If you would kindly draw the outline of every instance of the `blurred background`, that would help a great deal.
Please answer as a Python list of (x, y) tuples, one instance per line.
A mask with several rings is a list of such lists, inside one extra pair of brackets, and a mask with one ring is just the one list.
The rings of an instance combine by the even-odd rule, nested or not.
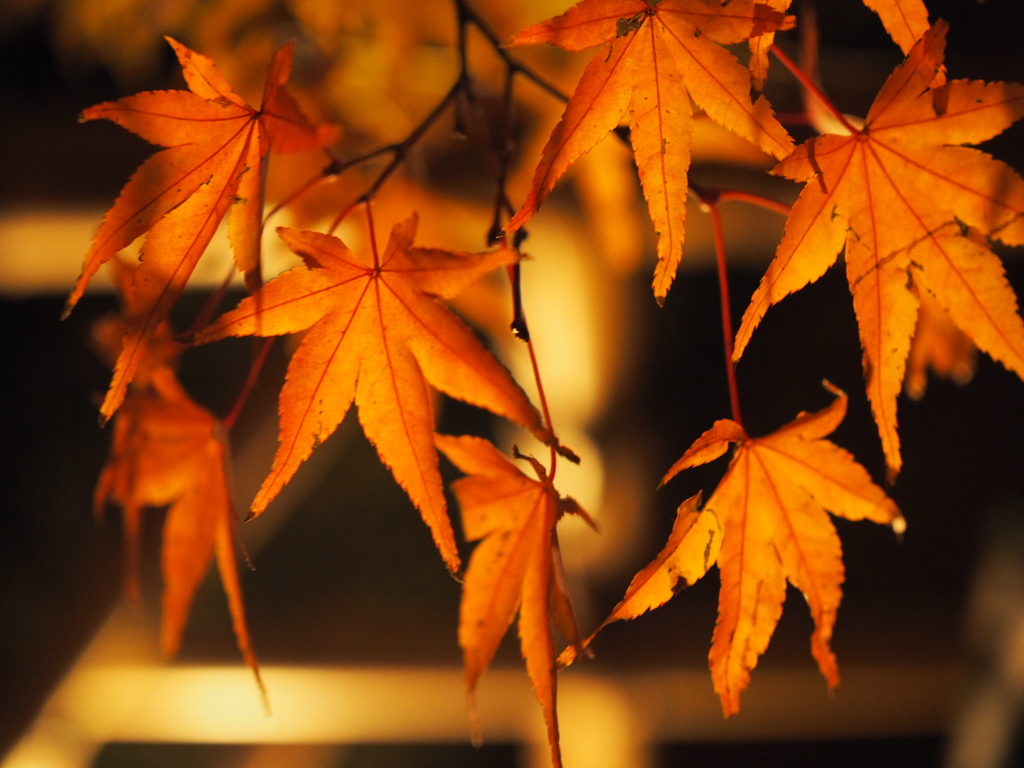
[[(110, 373), (89, 348), (90, 326), (118, 306), (103, 275), (67, 322), (57, 320), (93, 233), (129, 175), (155, 148), (110, 123), (77, 124), (82, 108), (139, 91), (184, 87), (164, 33), (215, 59), (239, 94), (257, 104), (269, 55), (285, 40), (297, 40), (292, 88), (310, 114), (344, 126), (336, 154), (345, 160), (406, 137), (449, 89), (457, 74), (455, 13), (449, 0), (330, 4), (305, 0), (6, 0), (0, 7), (0, 428), (5, 447), (0, 495), (0, 752), (9, 766), (198, 766), (318, 768), (547, 765), (541, 721), (511, 632), (479, 693), (485, 747), (469, 745), (456, 631), (460, 587), (447, 574), (418, 516), (349, 415), (265, 515), (241, 528), (256, 570), (243, 573), (249, 624), (275, 712), (263, 716), (256, 687), (239, 659), (218, 577), (210, 576), (198, 592), (178, 660), (167, 663), (158, 654), (160, 509), (145, 517), (142, 605), (123, 603), (119, 515), (96, 525), (89, 506), (112, 430), (97, 428), (97, 407)], [(932, 377), (924, 398), (899, 402), (905, 469), (891, 492), (909, 522), (902, 543), (887, 528), (837, 521), (848, 574), (834, 641), (844, 682), (831, 698), (809, 655), (810, 616), (795, 590), (735, 718), (723, 721), (705, 662), (716, 615), (718, 580), (714, 572), (655, 613), (607, 628), (593, 646), (597, 657), (560, 675), (560, 709), (566, 766), (791, 766), (814, 765), (992, 766), (1024, 764), (1017, 731), (1024, 683), (1024, 384), (982, 355), (967, 387)], [(714, 490), (725, 462), (690, 471), (655, 493), (658, 479), (699, 434), (729, 413), (709, 218), (691, 204), (683, 269), (662, 309), (652, 299), (653, 238), (628, 148), (613, 135), (577, 164), (530, 225), (523, 275), (526, 306), (557, 431), (585, 460), (576, 472), (560, 464), (558, 485), (599, 519), (601, 534), (565, 520), (559, 531), (582, 631), (589, 633), (621, 596), (632, 575), (660, 550), (682, 499)], [(823, 377), (850, 393), (850, 414), (833, 437), (882, 481), (883, 459), (864, 394), (857, 332), (844, 274), (837, 269), (770, 311), (737, 370), (746, 426), (756, 436), (829, 403)], [(415, 210), (422, 218), (418, 243), (474, 251), (484, 248), (496, 190), (481, 158), (500, 107), (503, 66), (481, 35), (472, 31), (468, 51), (477, 98), (439, 120), (375, 201), (378, 237)], [(862, 115), (900, 56), (875, 15), (853, 0), (818, 7), (823, 85), (843, 112)], [(1024, 80), (1018, 0), (928, 0), (931, 15), (951, 22), (947, 63), (952, 78)], [(290, 348), (278, 343), (232, 435), (238, 508), (244, 509), (267, 471), (276, 445), (276, 400)], [(763, 174), (772, 162), (706, 119), (697, 119), (691, 180), (704, 186), (752, 190), (790, 204), (798, 188)], [(779, 215), (732, 202), (723, 206), (734, 315), (739, 317), (773, 252), (784, 223)], [(221, 417), (229, 411), (248, 373), (252, 345), (243, 338), (189, 351), (181, 364), (182, 382), (194, 398)], [(518, 204), (562, 104), (524, 80), (517, 80), (511, 199)], [(511, 336), (508, 285), (497, 278), (456, 304), (530, 391), (525, 348)], [(272, 222), (321, 230), (383, 167), (370, 165), (314, 190)], [(472, 3), (501, 38), (566, 9), (564, 2)], [(214, 241), (173, 319), (187, 327), (229, 267), (226, 242)], [(468, 405), (442, 403), (439, 432), (485, 434), (506, 449), (525, 440)], [(569, 93), (589, 58), (545, 46), (511, 52)], [(268, 201), (275, 202), (316, 176), (329, 158), (312, 154), (271, 160)], [(774, 62), (767, 93), (783, 119), (803, 109), (795, 81)], [(985, 146), (1019, 170), (1024, 167), (1020, 125)], [(291, 264), (290, 256), (268, 235), (266, 277)], [(338, 232), (355, 250), (366, 243), (364, 222), (357, 215)], [(1004, 249), (1009, 280), (1024, 290), (1021, 254)], [(799, 56), (800, 30), (780, 42)], [(789, 128), (798, 142), (812, 134), (798, 121)]]

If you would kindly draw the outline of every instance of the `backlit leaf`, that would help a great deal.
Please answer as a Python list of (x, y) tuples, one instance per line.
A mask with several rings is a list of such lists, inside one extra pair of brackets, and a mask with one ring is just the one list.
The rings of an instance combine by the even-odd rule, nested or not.
[(518, 253), (508, 248), (481, 254), (456, 253), (412, 246), (418, 219), (414, 216), (395, 226), (384, 254), (357, 255), (333, 235), (283, 228), (278, 233), (306, 264), (280, 275), (195, 337), (198, 344), (230, 336), (277, 335), (309, 331), (291, 360), (280, 400), (280, 443), (272, 468), (251, 506), (253, 514), (260, 514), (319, 443), (332, 434), (354, 401), (365, 433), (423, 517), (448, 567), (454, 572), (460, 564), (445, 503), (433, 439), (434, 417), (428, 382), (449, 395), (490, 410), (532, 430), (542, 440), (551, 441), (538, 414), (506, 370), (439, 298), (450, 298), (494, 268), (517, 262)]
[[(718, 616), (709, 657), (713, 682), (727, 717), (739, 711), (740, 697), (761, 654), (765, 651), (782, 611), (788, 580), (804, 594), (816, 626), (811, 639), (811, 651), (830, 687), (839, 684), (838, 668), (830, 644), (844, 576), (840, 541), (826, 512), (852, 520), (866, 519), (891, 526), (900, 533), (906, 527), (898, 509), (849, 453), (823, 438), (836, 428), (846, 413), (846, 395), (835, 389), (836, 399), (819, 413), (801, 413), (793, 422), (765, 437), (751, 438), (732, 420), (720, 420), (699, 438), (665, 475), (664, 483), (683, 470), (715, 460), (735, 445), (728, 471), (702, 510), (697, 495), (682, 504), (668, 542), (659, 555), (634, 577), (624, 597), (602, 625), (636, 617), (667, 602), (679, 589), (695, 582), (715, 563), (721, 575)], [(570, 664), (576, 654), (568, 648), (559, 660)]]
[[(923, 37), (881, 88), (862, 128), (849, 135), (826, 135), (809, 140), (775, 168), (775, 173), (806, 183), (793, 210), (774, 259), (750, 303), (737, 334), (734, 359), (738, 360), (769, 306), (817, 279), (832, 265), (845, 242), (847, 271), (863, 349), (867, 389), (892, 479), (902, 467), (896, 409), (918, 311), (917, 292), (927, 291), (979, 348), (1024, 378), (1024, 324), (1018, 314), (1016, 296), (1005, 278), (1001, 260), (983, 244), (988, 237), (1013, 245), (1024, 245), (1024, 181), (1007, 165), (976, 149), (951, 145), (981, 142), (996, 135), (1024, 115), (1024, 85), (957, 80), (936, 87), (935, 78), (942, 68), (946, 25), (940, 22)], [(964, 224), (976, 230), (970, 238), (963, 233)]]
[(167, 317), (224, 216), (229, 212), (229, 234), (237, 265), (251, 289), (260, 284), (259, 240), (262, 222), (264, 165), (268, 152), (287, 153), (324, 146), (332, 141), (338, 132), (332, 126), (312, 126), (284, 86), (290, 75), (294, 43), (280, 47), (269, 64), (262, 106), (254, 110), (233, 92), (213, 61), (168, 38), (176, 53), (190, 91), (150, 91), (85, 109), (82, 120), (109, 119), (155, 144), (167, 147), (146, 161), (126, 184), (114, 206), (107, 212), (87, 254), (81, 274), (69, 298), (65, 315), (75, 306), (95, 272), (115, 254), (148, 232), (127, 299), (126, 333), (109, 390), (101, 408), (101, 417), (108, 418), (118, 409), (156, 328)]
[(579, 645), (579, 636), (568, 595), (564, 588), (555, 525), (564, 512), (580, 512), (575, 503), (558, 495), (539, 463), (532, 461), (539, 480), (529, 479), (488, 441), (476, 437), (435, 435), (437, 445), (454, 464), (470, 476), (454, 481), (452, 488), (459, 501), (466, 539), (480, 542), (473, 553), (464, 579), (459, 624), (459, 643), (463, 650), (467, 689), (472, 701), (477, 683), (490, 664), (518, 610), (521, 649), (533, 687), (544, 714), (554, 767), (562, 766), (558, 740), (554, 643), (551, 627), (552, 618), (569, 640)]
[(602, 45), (588, 65), (544, 150), (526, 200), (507, 226), (510, 232), (519, 228), (533, 216), (556, 183), (575, 160), (592, 149), (627, 113), (634, 153), (649, 212), (658, 236), (658, 261), (653, 284), (656, 299), (664, 301), (683, 254), (687, 181), (693, 128), (690, 98), (713, 119), (780, 160), (792, 151), (792, 142), (763, 97), (752, 103), (750, 74), (723, 45), (744, 41), (764, 33), (791, 27), (794, 19), (763, 4), (740, 0), (667, 0), (649, 4), (643, 0), (583, 0), (564, 14), (528, 28), (514, 38), (513, 44), (551, 43), (572, 51)]

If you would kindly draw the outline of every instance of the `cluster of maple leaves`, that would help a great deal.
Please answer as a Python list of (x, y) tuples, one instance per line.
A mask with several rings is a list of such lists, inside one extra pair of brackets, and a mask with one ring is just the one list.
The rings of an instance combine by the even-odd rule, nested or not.
[[(560, 446), (551, 425), (474, 333), (444, 303), (490, 271), (517, 265), (521, 253), (508, 245), (475, 254), (415, 246), (416, 213), (395, 225), (384, 248), (377, 248), (370, 193), (364, 196), (370, 251), (356, 254), (332, 234), (280, 227), (277, 234), (304, 263), (263, 284), (260, 257), (267, 155), (325, 148), (337, 141), (338, 130), (308, 121), (287, 89), (293, 46), (281, 47), (270, 62), (262, 104), (255, 110), (236, 95), (211, 60), (170, 39), (189, 89), (143, 93), (87, 109), (84, 119), (106, 118), (165, 148), (139, 167), (104, 218), (67, 305), (70, 312), (99, 268), (144, 234), (141, 261), (121, 278), (125, 314), (107, 345), (116, 361), (100, 418), (115, 420), (111, 453), (96, 490), (97, 514), (110, 499), (124, 508), (129, 593), (138, 594), (134, 573), (141, 507), (170, 505), (163, 540), (164, 601), (162, 641), (169, 655), (177, 649), (194, 590), (216, 552), (242, 654), (259, 675), (244, 618), (236, 555), (237, 521), (230, 498), (230, 459), (225, 425), (189, 398), (173, 372), (183, 345), (173, 337), (166, 318), (225, 215), (236, 264), (251, 295), (186, 340), (201, 345), (231, 336), (303, 334), (280, 395), (280, 443), (271, 469), (250, 508), (258, 516), (355, 403), (363, 430), (427, 524), (447, 568), (463, 573), (438, 469), (438, 449), (468, 476), (454, 483), (467, 539), (479, 542), (464, 573), (459, 633), (470, 694), (516, 616), (528, 673), (545, 716), (554, 764), (559, 765), (555, 670), (586, 651), (563, 579), (556, 525), (563, 514), (588, 515), (554, 486), (556, 457), (573, 455)], [(1024, 322), (990, 241), (1024, 245), (1024, 182), (1011, 168), (969, 145), (987, 140), (1024, 115), (1024, 85), (947, 80), (943, 62), (947, 25), (930, 21), (922, 0), (867, 0), (906, 56), (882, 87), (864, 120), (840, 114), (807, 79), (807, 87), (830, 113), (835, 131), (795, 146), (762, 94), (774, 33), (794, 27), (788, 0), (583, 0), (564, 14), (521, 31), (512, 45), (549, 43), (574, 51), (598, 46), (543, 151), (528, 196), (504, 227), (511, 234), (528, 222), (570, 166), (624, 120), (658, 243), (653, 295), (664, 302), (682, 259), (694, 106), (779, 161), (773, 172), (804, 184), (775, 255), (735, 334), (734, 362), (739, 360), (769, 307), (820, 277), (843, 252), (863, 349), (867, 389), (892, 482), (901, 468), (896, 404), (914, 337), (939, 345), (964, 336), (1024, 379)], [(840, 679), (830, 642), (844, 576), (840, 542), (827, 513), (904, 528), (898, 507), (850, 454), (826, 439), (846, 415), (846, 395), (829, 385), (834, 402), (763, 437), (748, 436), (736, 411), (705, 431), (663, 478), (733, 453), (724, 477), (703, 506), (699, 495), (682, 503), (668, 542), (656, 559), (638, 573), (603, 625), (652, 611), (717, 564), (722, 582), (710, 657), (711, 675), (726, 716), (738, 711), (743, 690), (780, 617), (788, 581), (805, 595), (815, 623), (811, 650), (830, 687)], [(483, 438), (435, 435), (431, 387), (520, 424), (552, 448), (549, 465), (514, 452), (518, 465)], [(724, 45), (750, 41), (750, 65), (744, 66)], [(559, 657), (552, 625), (569, 645)]]

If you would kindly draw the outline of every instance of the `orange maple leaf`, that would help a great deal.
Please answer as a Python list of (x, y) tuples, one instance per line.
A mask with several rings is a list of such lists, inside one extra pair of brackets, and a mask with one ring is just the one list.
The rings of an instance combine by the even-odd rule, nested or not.
[(1024, 244), (1024, 181), (1011, 168), (976, 149), (950, 145), (981, 142), (997, 134), (1024, 115), (1024, 85), (954, 81), (935, 87), (934, 80), (942, 65), (947, 25), (939, 21), (911, 50), (905, 62), (892, 73), (875, 100), (862, 127), (847, 135), (826, 135), (809, 140), (775, 168), (775, 173), (807, 183), (793, 209), (775, 258), (754, 294), (737, 333), (734, 360), (738, 360), (768, 307), (823, 275), (846, 242), (846, 267), (860, 333), (868, 392), (892, 479), (902, 467), (895, 407), (919, 307), (912, 285), (931, 293), (954, 321), (982, 350), (1024, 378), (1024, 324), (1017, 312), (1016, 296), (1005, 278), (1000, 259), (974, 237), (963, 236), (963, 223), (1013, 246)]
[[(826, 384), (837, 397), (828, 407), (814, 414), (802, 413), (792, 422), (766, 437), (750, 438), (736, 421), (721, 420), (697, 439), (661, 480), (663, 485), (684, 469), (704, 464), (723, 456), (731, 442), (737, 445), (728, 470), (703, 510), (699, 510), (699, 494), (681, 504), (670, 538), (660, 554), (634, 577), (624, 597), (601, 626), (622, 619), (632, 619), (667, 602), (681, 586), (688, 586), (703, 576), (712, 564), (718, 564), (721, 580), (718, 617), (709, 656), (713, 683), (727, 717), (739, 711), (740, 697), (760, 656), (766, 649), (782, 611), (787, 579), (805, 595), (815, 624), (810, 649), (830, 687), (839, 685), (838, 669), (830, 643), (844, 576), (840, 541), (826, 511), (851, 520), (866, 519), (891, 526), (901, 534), (906, 525), (898, 509), (849, 453), (824, 438), (840, 424), (846, 413), (847, 395)], [(561, 661), (570, 663), (575, 656), (568, 648)]]
[(734, 0), (726, 5), (716, 0), (584, 0), (564, 14), (528, 28), (513, 39), (512, 44), (549, 42), (571, 51), (602, 45), (587, 67), (545, 147), (526, 200), (506, 229), (516, 231), (532, 217), (553, 187), (575, 160), (590, 150), (617, 124), (628, 109), (631, 141), (651, 219), (658, 235), (658, 260), (653, 283), (655, 298), (664, 301), (683, 254), (687, 178), (692, 140), (691, 98), (713, 119), (780, 160), (791, 152), (793, 144), (763, 96), (751, 102), (749, 72), (721, 45), (739, 42), (772, 30), (791, 28), (794, 18), (748, 0)]
[(383, 256), (360, 257), (331, 235), (281, 228), (277, 232), (306, 264), (280, 275), (195, 337), (198, 344), (230, 336), (288, 334), (310, 329), (290, 363), (280, 399), (280, 443), (271, 471), (253, 502), (252, 513), (260, 514), (319, 443), (333, 432), (354, 400), (366, 435), (424, 518), (449, 569), (457, 571), (459, 560), (444, 498), (433, 439), (434, 417), (428, 381), (446, 394), (488, 409), (532, 430), (541, 440), (552, 441), (537, 412), (507, 372), (475, 336), (437, 297), (450, 298), (491, 270), (517, 261), (518, 253), (507, 248), (479, 255), (413, 247), (417, 216), (395, 226)]
[(116, 502), (123, 510), (126, 551), (126, 592), (131, 599), (138, 599), (139, 534), (142, 508), (169, 506), (162, 536), (162, 569), (164, 580), (161, 625), (161, 647), (169, 658), (177, 653), (193, 596), (215, 555), (232, 617), (238, 648), (264, 690), (246, 622), (236, 553), (237, 521), (230, 495), (230, 454), (226, 433), (215, 417), (188, 397), (167, 361), (170, 342), (158, 339), (139, 367), (145, 374), (145, 384), (137, 380), (115, 418), (112, 446), (94, 492), (94, 512), (101, 518), (108, 500)]
[(148, 231), (141, 262), (127, 297), (126, 333), (110, 387), (101, 408), (101, 416), (109, 419), (121, 403), (149, 341), (182, 292), (189, 277), (229, 207), (229, 235), (237, 263), (251, 289), (259, 286), (260, 246), (265, 158), (269, 152), (288, 153), (324, 146), (333, 140), (337, 130), (331, 126), (312, 126), (284, 85), (290, 76), (293, 42), (280, 47), (269, 65), (262, 104), (257, 111), (235, 94), (211, 60), (168, 38), (177, 55), (190, 90), (145, 92), (85, 109), (82, 120), (110, 119), (152, 143), (168, 147), (147, 160), (133, 175), (104, 219), (86, 257), (81, 274), (68, 300), (65, 317), (77, 303), (93, 275), (109, 258)]
[(460, 469), (469, 476), (453, 482), (452, 488), (459, 502), (465, 536), (470, 541), (482, 540), (474, 551), (464, 578), (458, 635), (463, 652), (467, 687), (476, 730), (474, 695), (477, 682), (489, 666), (518, 609), (521, 651), (537, 698), (544, 713), (554, 766), (561, 767), (557, 722), (555, 660), (551, 618), (565, 638), (579, 648), (580, 639), (572, 606), (565, 588), (555, 526), (562, 513), (571, 512), (589, 519), (573, 500), (559, 496), (541, 464), (529, 458), (539, 480), (528, 478), (489, 442), (478, 437), (435, 435), (436, 446)]

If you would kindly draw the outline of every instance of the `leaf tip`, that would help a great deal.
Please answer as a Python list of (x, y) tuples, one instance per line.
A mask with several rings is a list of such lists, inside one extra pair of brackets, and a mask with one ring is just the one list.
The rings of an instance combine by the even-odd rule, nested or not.
[(482, 730), (479, 719), (479, 714), (475, 692), (475, 686), (467, 688), (467, 714), (469, 722), (471, 744), (478, 749), (483, 746)]
[(887, 463), (886, 472), (886, 485), (890, 487), (894, 485), (899, 475), (901, 468), (901, 464), (895, 464)]
[(902, 514), (897, 513), (896, 517), (893, 520), (890, 525), (898, 540), (901, 541), (906, 530), (906, 521)]
[(464, 583), (464, 577), (462, 573), (460, 573), (461, 564), (457, 564), (454, 570), (445, 559), (445, 562), (449, 576), (457, 583), (461, 585)]
[(174, 38), (168, 35), (164, 35), (163, 38), (179, 56), (179, 60), (182, 55), (189, 49), (185, 46)]
[(845, 397), (846, 395), (845, 391), (840, 388), (827, 379), (822, 379), (822, 386), (828, 391), (836, 397)]
[(261, 675), (258, 665), (252, 667), (256, 683), (259, 690), (263, 713), (265, 717), (271, 717), (273, 713), (269, 698), (269, 695)]

